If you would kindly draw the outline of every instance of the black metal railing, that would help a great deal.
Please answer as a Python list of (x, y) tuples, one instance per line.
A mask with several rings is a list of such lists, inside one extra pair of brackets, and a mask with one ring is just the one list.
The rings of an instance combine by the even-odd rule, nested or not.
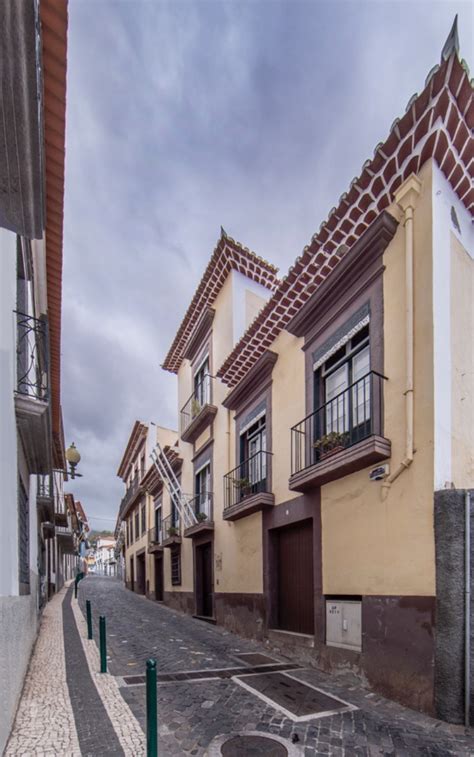
[(126, 509), (128, 505), (137, 493), (142, 477), (138, 472), (132, 479), (126, 491), (124, 496), (121, 501), (120, 508), (120, 512), (123, 513)]
[(213, 492), (206, 492), (198, 494), (190, 500), (189, 505), (195, 516), (197, 523), (209, 522), (213, 521)]
[(160, 545), (163, 540), (163, 527), (162, 525), (159, 527), (154, 527), (148, 530), (148, 545)]
[(37, 474), (37, 497), (48, 499), (52, 499), (53, 495), (53, 489), (52, 478), (51, 474)]
[(181, 410), (180, 415), (180, 420), (181, 434), (185, 432), (186, 430), (206, 405), (210, 404), (211, 400), (211, 382), (212, 378), (210, 374), (205, 374), (202, 378), (196, 385), (193, 392)]
[(176, 512), (164, 518), (162, 522), (162, 539), (165, 540), (174, 537), (181, 536), (181, 520), (179, 515), (180, 514)]
[(387, 379), (375, 371), (371, 371), (291, 428), (291, 474), (295, 474), (373, 435), (382, 435), (383, 423), (383, 382)]
[(269, 492), (270, 468), (272, 453), (264, 451), (259, 451), (247, 459), (242, 462), (235, 468), (224, 476), (224, 510), (243, 501), (246, 497), (263, 492)]
[(48, 366), (48, 336), (47, 321), (43, 319), (38, 319), (23, 313), (15, 311), (17, 322), (17, 377), (16, 390), (18, 394), (26, 395), (38, 400), (48, 401), (49, 397)]

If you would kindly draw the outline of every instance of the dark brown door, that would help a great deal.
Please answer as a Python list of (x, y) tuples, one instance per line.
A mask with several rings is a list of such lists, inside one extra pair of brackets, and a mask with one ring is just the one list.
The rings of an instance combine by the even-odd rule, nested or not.
[(307, 521), (278, 531), (277, 540), (278, 611), (278, 628), (298, 633), (309, 634), (314, 634), (313, 558), (313, 544), (312, 521)]
[(138, 555), (137, 558), (137, 592), (141, 594), (145, 594), (146, 590), (146, 585), (145, 562), (145, 555)]
[(158, 601), (163, 601), (163, 559), (161, 555), (155, 557), (155, 599)]
[(212, 543), (210, 542), (196, 547), (196, 604), (197, 614), (206, 617), (213, 617), (213, 588), (212, 565)]
[(130, 587), (133, 592), (135, 590), (135, 586), (134, 565), (134, 557), (132, 557), (130, 561)]

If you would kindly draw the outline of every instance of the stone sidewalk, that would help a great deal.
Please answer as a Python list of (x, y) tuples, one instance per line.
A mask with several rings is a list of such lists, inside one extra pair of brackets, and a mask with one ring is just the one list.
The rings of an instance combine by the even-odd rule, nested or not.
[[(246, 757), (254, 754), (295, 757), (373, 755), (410, 757), (415, 756), (474, 755), (474, 738), (460, 727), (451, 726), (409, 710), (367, 691), (352, 676), (327, 676), (311, 668), (300, 667), (255, 642), (239, 638), (225, 630), (181, 614), (128, 591), (116, 580), (91, 576), (79, 584), (79, 601), (74, 600), (72, 587), (59, 593), (46, 607), (5, 757), (23, 757), (127, 755), (145, 757), (145, 660), (152, 655), (158, 662), (159, 755), (168, 757), (188, 755)], [(102, 613), (107, 619), (109, 674), (99, 674), (98, 618)], [(88, 642), (84, 614), (86, 598), (92, 601), (95, 639)], [(324, 701), (330, 703), (318, 714), (311, 708)], [(274, 740), (270, 752), (268, 738)]]

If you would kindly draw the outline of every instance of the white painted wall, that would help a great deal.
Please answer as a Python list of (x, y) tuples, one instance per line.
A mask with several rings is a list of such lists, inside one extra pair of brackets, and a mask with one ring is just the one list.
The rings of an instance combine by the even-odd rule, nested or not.
[[(437, 165), (433, 162), (433, 306), (434, 350), (434, 484), (435, 490), (442, 489), (452, 481), (452, 456), (451, 452), (452, 436), (452, 393), (451, 304), (451, 251), (450, 234), (457, 237), (472, 259), (474, 258), (474, 233), (469, 214), (455, 194)], [(457, 230), (451, 218), (451, 207), (455, 210), (461, 232)], [(465, 338), (474, 338), (468, 331)]]
[(14, 393), (16, 377), (16, 325), (13, 311), (16, 307), (16, 234), (0, 228), (0, 419), (0, 507), (2, 519), (2, 527), (0, 531), (0, 596), (9, 596), (18, 595), (18, 538), (17, 497), (17, 435), (14, 402)]
[(229, 347), (229, 352), (245, 332), (247, 325), (245, 321), (246, 301), (245, 294), (246, 290), (251, 292), (263, 300), (262, 306), (271, 297), (271, 292), (264, 286), (255, 282), (240, 272), (232, 270), (231, 274), (232, 278), (233, 325), (233, 345)]

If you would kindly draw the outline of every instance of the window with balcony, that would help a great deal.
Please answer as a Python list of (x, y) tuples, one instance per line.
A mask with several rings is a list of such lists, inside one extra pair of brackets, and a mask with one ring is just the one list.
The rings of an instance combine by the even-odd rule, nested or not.
[(141, 535), (143, 536), (146, 532), (146, 504), (141, 505)]
[(171, 581), (172, 585), (181, 585), (181, 557), (179, 548), (174, 548), (171, 552)]
[(194, 376), (193, 383), (193, 392), (181, 410), (181, 436), (184, 441), (193, 442), (212, 421), (217, 412), (217, 407), (211, 404), (211, 386), (212, 378), (209, 372), (209, 358), (206, 358), (201, 364)]
[(316, 410), (292, 428), (292, 475), (289, 488), (299, 491), (328, 482), (371, 464), (387, 458), (390, 453), (390, 443), (382, 437), (383, 413), (383, 384), (386, 378), (371, 368), (370, 324), (367, 317), (328, 351), (315, 365), (314, 376), (314, 405)]
[(195, 475), (195, 487), (194, 510), (197, 517), (201, 515), (210, 518), (210, 506), (211, 484), (211, 470), (210, 463), (206, 463)]
[(239, 452), (240, 462), (238, 466), (224, 477), (224, 519), (235, 519), (252, 513), (263, 508), (274, 504), (274, 497), (270, 490), (269, 469), (271, 454), (267, 450), (266, 412), (264, 411), (249, 421), (248, 425), (241, 429), (239, 441)]

